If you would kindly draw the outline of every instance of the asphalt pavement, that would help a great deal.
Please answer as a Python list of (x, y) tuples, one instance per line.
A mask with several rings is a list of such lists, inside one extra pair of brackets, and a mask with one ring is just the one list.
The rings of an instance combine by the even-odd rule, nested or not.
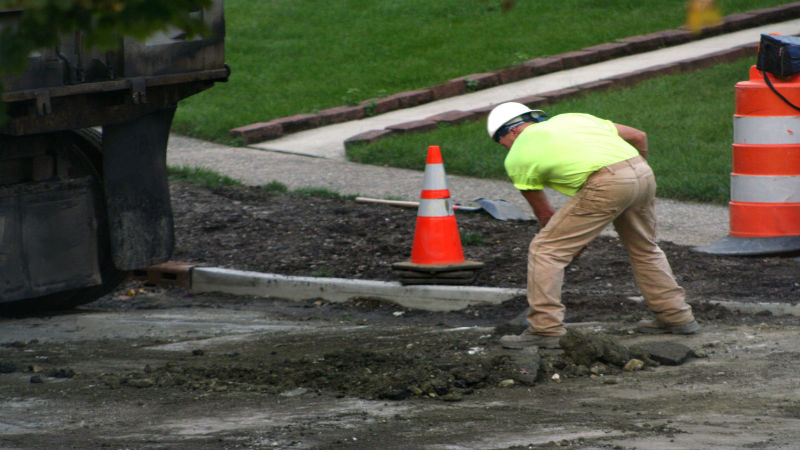
[[(367, 118), (295, 133), (281, 138), (244, 147), (231, 147), (174, 135), (170, 139), (167, 158), (169, 165), (208, 168), (251, 185), (261, 185), (277, 180), (292, 189), (304, 187), (325, 188), (342, 194), (410, 200), (418, 200), (422, 185), (422, 172), (352, 163), (345, 160), (344, 141), (357, 134), (454, 110), (472, 110), (539, 93), (602, 80), (615, 76), (743, 45), (758, 42), (762, 33), (796, 34), (800, 27), (800, 19), (761, 26), (732, 33), (553, 73)], [(684, 245), (697, 246), (708, 245), (726, 236), (729, 230), (728, 207), (658, 199), (656, 210), (659, 225), (658, 239)], [(449, 175), (447, 179), (452, 198), (458, 203), (468, 203), (476, 198), (506, 199), (528, 212), (529, 206), (509, 182), (504, 180), (488, 180)], [(566, 198), (550, 190), (548, 195), (557, 208)], [(487, 137), (487, 151), (501, 151), (490, 142)], [(447, 143), (430, 143), (445, 146)]]

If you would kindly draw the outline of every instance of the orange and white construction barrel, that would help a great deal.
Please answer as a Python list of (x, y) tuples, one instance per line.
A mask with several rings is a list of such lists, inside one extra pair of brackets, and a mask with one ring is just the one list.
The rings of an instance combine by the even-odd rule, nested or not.
[(788, 253), (800, 250), (800, 111), (789, 104), (800, 105), (800, 75), (784, 78), (778, 78), (766, 72), (773, 87), (784, 99), (775, 93), (765, 82), (764, 73), (753, 66), (750, 70), (750, 80), (736, 83), (735, 90), (736, 105), (733, 121), (733, 169), (731, 175), (731, 199), (729, 204), (730, 226), (729, 236), (709, 246), (696, 248), (699, 251), (713, 254), (752, 255)]

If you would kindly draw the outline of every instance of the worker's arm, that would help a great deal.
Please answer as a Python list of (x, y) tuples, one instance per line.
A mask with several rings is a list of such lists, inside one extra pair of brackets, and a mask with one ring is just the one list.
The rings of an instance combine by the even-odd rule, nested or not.
[(621, 138), (636, 148), (641, 156), (646, 159), (648, 152), (648, 144), (647, 135), (645, 132), (629, 126), (618, 124), (615, 125)]
[(544, 190), (521, 190), (520, 192), (530, 205), (541, 226), (544, 227), (549, 221), (555, 212), (546, 195)]

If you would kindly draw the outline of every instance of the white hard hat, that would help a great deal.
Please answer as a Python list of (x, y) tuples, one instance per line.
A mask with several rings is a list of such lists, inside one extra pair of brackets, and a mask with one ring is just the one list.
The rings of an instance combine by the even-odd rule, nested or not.
[[(535, 121), (533, 117), (543, 116), (544, 112), (540, 110), (532, 110), (523, 104), (515, 102), (506, 102), (495, 107), (489, 114), (487, 118), (487, 130), (490, 137), (494, 139), (496, 133), (502, 126), (518, 118), (527, 121)], [(529, 117), (520, 117), (526, 115)]]

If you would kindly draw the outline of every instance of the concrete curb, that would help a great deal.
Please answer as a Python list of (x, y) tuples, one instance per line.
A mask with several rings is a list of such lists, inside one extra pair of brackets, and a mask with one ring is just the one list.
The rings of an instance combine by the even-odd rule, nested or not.
[(172, 261), (132, 272), (134, 278), (157, 285), (179, 287), (193, 293), (221, 293), (300, 301), (312, 299), (323, 299), (330, 302), (341, 303), (354, 298), (364, 297), (384, 300), (408, 308), (432, 311), (451, 311), (479, 305), (495, 305), (525, 294), (525, 289), (466, 286), (420, 285), (405, 286), (398, 282), (293, 276), (200, 266), (195, 264)]
[(218, 268), (193, 268), (191, 275), (191, 293), (220, 292), (229, 294), (279, 298), (293, 300), (323, 299), (330, 302), (342, 303), (354, 298), (366, 297), (388, 301), (404, 307), (432, 311), (451, 311), (479, 305), (495, 305), (525, 294), (525, 289), (458, 286), (431, 286), (425, 285), (405, 286), (397, 282), (289, 276)]
[[(537, 58), (519, 65), (492, 72), (463, 76), (429, 88), (398, 93), (385, 98), (371, 99), (354, 106), (340, 106), (324, 110), (316, 114), (301, 114), (242, 126), (229, 130), (232, 137), (241, 138), (245, 145), (279, 138), (285, 135), (322, 126), (356, 120), (400, 109), (412, 107), (434, 101), (525, 79), (634, 54), (642, 53), (766, 24), (800, 17), (800, 1), (784, 5), (724, 16), (720, 24), (704, 28), (700, 33), (693, 33), (685, 28), (663, 31), (620, 39), (615, 42), (595, 45), (580, 50), (552, 56)], [(674, 72), (676, 67), (681, 71), (691, 71), (717, 63), (755, 54), (754, 47), (727, 54), (687, 60), (645, 75), (636, 73), (617, 79), (611, 79), (601, 87), (628, 86), (651, 77)], [(565, 95), (570, 96), (593, 89), (598, 86), (584, 86)], [(417, 131), (412, 125), (402, 124), (399, 130), (391, 130), (405, 133)], [(558, 92), (546, 100), (551, 103), (564, 98), (565, 93)], [(489, 111), (476, 110), (470, 119), (477, 120)], [(353, 142), (362, 142), (364, 136), (352, 137)], [(423, 128), (430, 128), (431, 124), (419, 124)]]
[[(367, 298), (384, 300), (406, 308), (439, 312), (460, 310), (472, 306), (498, 305), (526, 294), (525, 288), (505, 288), (495, 287), (422, 285), (404, 286), (398, 282), (293, 276), (200, 266), (189, 263), (168, 262), (133, 272), (135, 278), (158, 285), (180, 287), (192, 293), (218, 293), (302, 301), (313, 299), (322, 299), (329, 302), (342, 303), (355, 298)], [(778, 315), (800, 316), (800, 305), (763, 302), (746, 303), (711, 300), (707, 302), (733, 312), (748, 314), (770, 313)]]

